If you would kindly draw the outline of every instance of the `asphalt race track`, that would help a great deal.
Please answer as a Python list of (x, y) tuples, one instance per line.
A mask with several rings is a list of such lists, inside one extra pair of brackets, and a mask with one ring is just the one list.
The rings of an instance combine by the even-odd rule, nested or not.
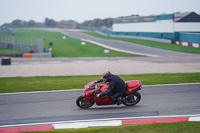
[[(132, 107), (128, 107), (123, 105), (118, 106), (114, 105), (110, 106), (94, 106), (88, 109), (81, 109), (77, 107), (75, 102), (77, 97), (83, 93), (83, 90), (59, 91), (25, 93), (0, 94), (0, 127), (8, 125), (14, 125), (36, 123), (42, 123), (53, 122), (68, 121), (96, 119), (130, 117), (157, 116), (180, 115), (187, 115), (200, 114), (200, 103), (199, 105), (200, 97), (200, 83), (193, 84), (162, 85), (148, 86), (144, 86), (140, 92), (142, 96), (142, 99), (138, 105)], [(107, 40), (94, 37), (78, 32), (72, 32), (62, 31), (62, 33), (71, 37), (79, 39), (86, 39), (112, 47), (119, 49), (145, 54), (154, 55), (154, 57), (122, 57), (86, 58), (43, 58), (39, 59), (31, 58), (33, 59), (12, 58), (12, 65), (8, 66), (0, 66), (0, 77), (33, 76), (44, 76), (79, 75), (94, 75), (102, 74), (104, 71), (109, 70), (116, 74), (129, 74), (152, 73), (175, 73), (196, 72), (200, 72), (200, 55), (163, 50), (115, 40)], [(93, 66), (98, 66), (97, 68)], [(72, 74), (68, 72), (73, 72)]]
[(166, 85), (144, 86), (140, 92), (142, 96), (142, 99), (139, 104), (135, 106), (129, 107), (123, 105), (117, 106), (118, 105), (106, 106), (94, 106), (88, 109), (81, 109), (76, 106), (75, 102), (77, 97), (83, 93), (83, 90), (65, 91), (49, 92), (27, 93), (5, 94), (0, 94), (0, 126), (21, 124), (36, 123), (56, 122), (61, 121), (70, 121), (79, 120), (98, 119), (111, 118), (130, 117), (153, 116), (181, 115), (186, 115), (199, 114), (200, 110), (200, 103), (199, 105), (200, 97), (200, 83), (195, 84), (188, 84)]
[(156, 56), (167, 56), (171, 55), (184, 56), (197, 56), (197, 54), (193, 54), (178, 52), (171, 51), (159, 49), (154, 48), (141, 45), (136, 44), (123, 41), (116, 40), (104, 39), (99, 38), (95, 37), (85, 34), (78, 32), (71, 32), (63, 31), (62, 33), (73, 38), (80, 39), (84, 39), (93, 41), (98, 43), (103, 44), (107, 46), (115, 48), (132, 52), (144, 54)]

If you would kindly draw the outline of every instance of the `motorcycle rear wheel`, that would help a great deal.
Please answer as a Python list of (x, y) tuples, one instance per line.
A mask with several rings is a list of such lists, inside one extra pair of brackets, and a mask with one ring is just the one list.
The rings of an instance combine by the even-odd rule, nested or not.
[(85, 104), (85, 98), (81, 96), (79, 96), (76, 101), (76, 105), (81, 108), (84, 109), (88, 108), (94, 105), (95, 102), (91, 99)]
[(124, 97), (124, 99), (122, 103), (127, 106), (133, 106), (137, 104), (141, 99), (141, 94), (139, 92), (135, 92), (133, 93), (132, 93)]

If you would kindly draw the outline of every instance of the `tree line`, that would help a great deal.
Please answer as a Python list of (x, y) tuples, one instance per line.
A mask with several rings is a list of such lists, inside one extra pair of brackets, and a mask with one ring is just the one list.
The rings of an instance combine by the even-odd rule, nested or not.
[(81, 23), (79, 23), (73, 20), (68, 20), (56, 21), (53, 19), (45, 18), (44, 22), (36, 22), (35, 20), (23, 21), (25, 20), (16, 19), (14, 20), (10, 23), (6, 23), (1, 26), (4, 26), (12, 28), (30, 27), (49, 27), (56, 28), (54, 27), (63, 28), (73, 28), (88, 27), (93, 27), (98, 28), (103, 26), (108, 27), (112, 27), (112, 18), (101, 19), (97, 19), (85, 21)]

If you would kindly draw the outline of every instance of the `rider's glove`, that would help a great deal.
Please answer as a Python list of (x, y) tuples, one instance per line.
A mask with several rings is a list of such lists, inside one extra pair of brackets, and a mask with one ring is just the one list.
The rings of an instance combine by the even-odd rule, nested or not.
[(101, 82), (101, 79), (98, 79), (97, 81), (98, 83)]
[(103, 82), (103, 79), (98, 79), (98, 80), (94, 82), (97, 83)]
[(100, 93), (95, 96), (97, 97), (101, 97), (102, 95), (102, 93)]

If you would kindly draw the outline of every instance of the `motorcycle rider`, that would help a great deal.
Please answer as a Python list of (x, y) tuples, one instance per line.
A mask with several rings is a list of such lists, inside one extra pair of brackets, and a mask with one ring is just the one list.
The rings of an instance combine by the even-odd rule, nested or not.
[(102, 76), (102, 79), (98, 79), (95, 83), (105, 82), (109, 82), (109, 86), (107, 90), (104, 92), (97, 94), (97, 97), (102, 97), (109, 94), (110, 93), (114, 90), (114, 94), (110, 97), (110, 100), (115, 104), (116, 102), (118, 106), (119, 105), (122, 103), (122, 99), (121, 97), (124, 93), (126, 90), (126, 85), (125, 83), (119, 76), (111, 74), (110, 71), (105, 72)]

